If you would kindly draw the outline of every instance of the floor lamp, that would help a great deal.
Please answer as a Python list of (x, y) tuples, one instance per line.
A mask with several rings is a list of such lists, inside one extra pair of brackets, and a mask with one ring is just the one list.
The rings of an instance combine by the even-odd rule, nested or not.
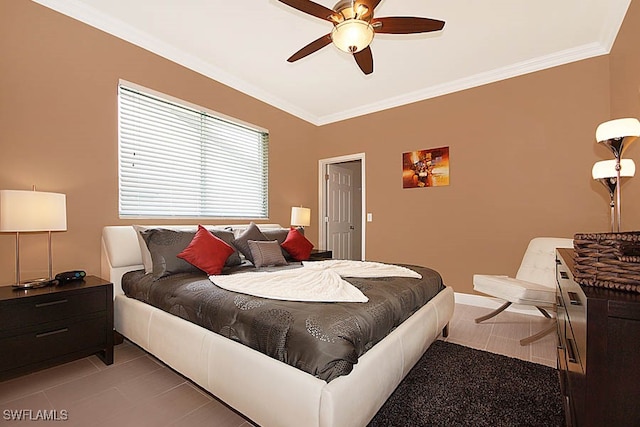
[[(15, 233), (16, 283), (12, 286), (20, 288), (32, 288), (48, 285), (52, 277), (52, 266), (51, 233), (55, 231), (66, 231), (67, 227), (66, 214), (66, 198), (65, 194), (34, 191), (12, 190), (0, 190), (0, 232)], [(27, 232), (48, 232), (48, 278), (39, 279), (22, 282), (20, 276), (20, 234)]]
[[(616, 169), (616, 160), (604, 160), (595, 163), (592, 169), (592, 175), (593, 179), (598, 181), (603, 184), (608, 191), (610, 196), (611, 226), (611, 232), (615, 232), (616, 214), (615, 216), (616, 204), (614, 200), (618, 183), (618, 172)], [(633, 177), (635, 174), (635, 164), (633, 160), (629, 159), (621, 159), (620, 164), (621, 167), (619, 171), (620, 175), (620, 187), (622, 184), (622, 178), (629, 177)]]
[[(623, 118), (605, 122), (599, 125), (596, 130), (596, 138), (597, 142), (606, 145), (612, 152), (615, 158), (616, 182), (620, 182), (621, 159), (624, 152), (633, 141), (640, 137), (640, 120), (633, 118)], [(615, 206), (617, 223), (615, 231), (620, 232), (621, 228), (621, 185), (616, 185), (616, 202)]]

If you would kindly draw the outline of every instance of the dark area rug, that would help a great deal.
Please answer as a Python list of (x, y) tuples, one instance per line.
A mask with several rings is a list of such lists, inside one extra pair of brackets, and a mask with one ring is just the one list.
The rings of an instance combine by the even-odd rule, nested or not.
[(442, 341), (435, 341), (405, 378), (372, 420), (368, 427), (390, 426), (565, 426), (557, 369)]

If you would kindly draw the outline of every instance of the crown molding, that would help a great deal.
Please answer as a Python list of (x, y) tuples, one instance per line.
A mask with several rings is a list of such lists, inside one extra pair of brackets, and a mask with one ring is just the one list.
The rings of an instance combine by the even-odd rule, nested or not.
[(192, 55), (187, 54), (171, 45), (119, 20), (114, 19), (77, 0), (31, 0), (34, 2), (126, 41), (205, 76), (245, 94), (286, 112), (310, 123), (317, 125), (318, 118), (307, 111), (230, 74), (219, 68)]
[(540, 57), (535, 58), (460, 79), (433, 86), (379, 102), (321, 117), (316, 124), (320, 126), (413, 103), (464, 90), (531, 73), (585, 59), (607, 54), (609, 50), (599, 43), (593, 43)]
[(623, 23), (632, 0), (628, 0), (620, 3), (618, 8), (608, 9), (609, 15), (607, 21), (603, 26), (600, 38), (602, 44), (606, 49), (607, 53), (610, 53), (612, 49), (619, 31)]
[(77, 0), (31, 0), (37, 3), (117, 37), (183, 66), (317, 126), (329, 124), (468, 89), (577, 61), (608, 54), (612, 48), (631, 1), (618, 3), (619, 8), (610, 9), (598, 41), (574, 48), (535, 58), (449, 82), (429, 87), (378, 102), (324, 116), (318, 116), (307, 111), (198, 58), (187, 54), (171, 45), (118, 20), (113, 19)]

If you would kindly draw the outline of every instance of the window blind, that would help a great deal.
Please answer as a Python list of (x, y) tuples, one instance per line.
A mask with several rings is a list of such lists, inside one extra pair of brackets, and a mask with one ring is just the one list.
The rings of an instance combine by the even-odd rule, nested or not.
[(268, 218), (268, 133), (183, 105), (120, 84), (119, 89), (119, 212), (121, 217), (196, 217), (219, 218)]

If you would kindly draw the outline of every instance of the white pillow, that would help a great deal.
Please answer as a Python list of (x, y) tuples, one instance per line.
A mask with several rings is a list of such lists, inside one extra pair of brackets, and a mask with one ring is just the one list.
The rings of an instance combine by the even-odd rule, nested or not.
[(132, 226), (136, 232), (141, 253), (143, 265), (144, 265), (145, 273), (150, 273), (153, 271), (153, 267), (151, 255), (149, 250), (140, 232), (150, 227), (135, 225)]

